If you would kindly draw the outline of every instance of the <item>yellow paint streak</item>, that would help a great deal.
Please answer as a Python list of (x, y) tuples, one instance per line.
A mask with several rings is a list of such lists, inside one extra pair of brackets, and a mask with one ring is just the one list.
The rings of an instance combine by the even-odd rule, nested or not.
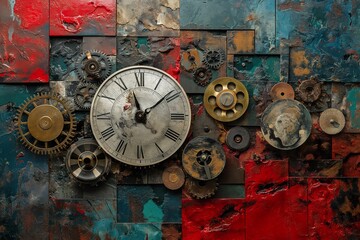
[(309, 65), (309, 60), (306, 58), (304, 50), (301, 50), (297, 51), (292, 51), (290, 55), (291, 59), (291, 64), (293, 68), (294, 75), (297, 76), (302, 76), (310, 74), (310, 70), (307, 66)]
[(228, 54), (249, 53), (253, 53), (255, 50), (254, 40), (255, 36), (255, 32), (253, 31), (233, 31), (228, 33)]

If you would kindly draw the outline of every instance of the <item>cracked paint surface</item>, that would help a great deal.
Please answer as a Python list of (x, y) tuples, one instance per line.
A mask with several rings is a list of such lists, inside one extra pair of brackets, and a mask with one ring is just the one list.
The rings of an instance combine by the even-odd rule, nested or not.
[(116, 25), (115, 21), (116, 11), (115, 13), (116, 0), (78, 0), (72, 1), (50, 0), (50, 36), (86, 36), (90, 35), (95, 36), (115, 36)]
[(145, 1), (139, 0), (118, 0), (117, 9), (117, 36), (161, 36), (174, 37), (179, 36), (179, 0), (149, 0)]
[(49, 26), (48, 19), (49, 4), (40, 0), (29, 1), (23, 0), (1, 0), (0, 3), (0, 56), (0, 82), (9, 83), (45, 83), (49, 80), (47, 64), (48, 66), (49, 42), (48, 30)]

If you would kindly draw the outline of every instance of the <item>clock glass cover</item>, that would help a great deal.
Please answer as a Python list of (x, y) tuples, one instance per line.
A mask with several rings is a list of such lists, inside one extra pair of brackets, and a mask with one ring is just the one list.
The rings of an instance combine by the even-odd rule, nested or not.
[(156, 68), (145, 66), (132, 66), (114, 73), (101, 84), (94, 97), (90, 113), (90, 119), (92, 130), (96, 140), (106, 153), (115, 159), (124, 163), (136, 166), (146, 166), (158, 163), (166, 159), (175, 153), (183, 143), (189, 131), (191, 120), (191, 115), (189, 102), (186, 94), (178, 82), (165, 72)]

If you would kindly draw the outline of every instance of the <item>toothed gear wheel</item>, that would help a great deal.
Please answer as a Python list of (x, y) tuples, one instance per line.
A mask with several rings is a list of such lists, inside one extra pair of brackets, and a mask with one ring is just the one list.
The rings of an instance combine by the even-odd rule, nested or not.
[(192, 178), (187, 178), (185, 184), (185, 188), (187, 192), (191, 195), (191, 197), (198, 199), (206, 199), (210, 198), (215, 195), (216, 192), (218, 187), (217, 179), (206, 181), (197, 180)]
[(51, 154), (59, 152), (67, 147), (71, 142), (75, 134), (76, 126), (75, 117), (72, 112), (73, 110), (67, 100), (58, 95), (47, 93), (42, 93), (29, 98), (22, 104), (18, 110), (16, 127), (20, 136), (20, 141), (29, 149), (33, 152), (39, 154)]
[(75, 104), (80, 108), (85, 110), (89, 110), (91, 106), (92, 100), (95, 94), (98, 87), (97, 85), (89, 83), (80, 83), (77, 87), (75, 91), (75, 95), (74, 98)]
[(72, 144), (67, 153), (65, 162), (67, 169), (71, 175), (76, 180), (82, 183), (89, 184), (93, 184), (105, 180), (105, 176), (109, 173), (111, 165), (111, 158), (107, 155), (104, 152), (94, 139), (83, 139), (76, 142)]
[(110, 75), (111, 71), (111, 62), (108, 56), (101, 52), (96, 50), (90, 50), (92, 51), (87, 51), (81, 54), (78, 58), (76, 62), (76, 66), (75, 70), (78, 76), (81, 81), (98, 81), (102, 82)]
[(193, 76), (195, 83), (199, 84), (198, 85), (203, 87), (208, 85), (209, 84), (212, 77), (212, 72), (208, 69), (204, 67), (199, 67), (194, 71)]
[(219, 49), (216, 50), (212, 49), (207, 49), (205, 52), (203, 59), (203, 63), (210, 68), (215, 69), (219, 69), (222, 64), (224, 63), (225, 59), (225, 54), (223, 50)]

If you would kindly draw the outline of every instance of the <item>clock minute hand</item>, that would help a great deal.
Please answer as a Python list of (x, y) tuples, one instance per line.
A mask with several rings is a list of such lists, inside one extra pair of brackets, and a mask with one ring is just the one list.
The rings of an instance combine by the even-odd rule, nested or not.
[(158, 105), (170, 94), (175, 90), (173, 90), (171, 91), (164, 96), (157, 102), (152, 106), (148, 108), (145, 109), (145, 114), (149, 114), (151, 110), (152, 109), (156, 107)]

